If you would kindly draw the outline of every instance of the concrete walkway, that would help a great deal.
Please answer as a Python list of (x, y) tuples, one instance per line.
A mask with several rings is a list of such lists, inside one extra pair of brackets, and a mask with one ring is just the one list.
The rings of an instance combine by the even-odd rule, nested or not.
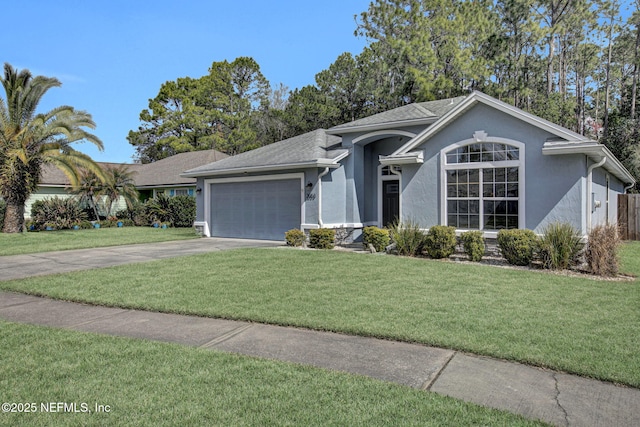
[[(11, 321), (105, 334), (154, 340), (291, 362), (364, 375), (446, 395), (487, 406), (505, 410), (560, 426), (640, 426), (640, 390), (504, 361), (420, 345), (261, 324), (85, 305), (0, 291), (0, 318)], [(202, 239), (187, 242), (132, 246), (106, 249), (114, 258), (105, 265), (115, 265), (127, 262), (115, 254), (130, 253), (129, 262), (134, 262), (244, 246), (277, 246), (277, 242), (236, 241), (229, 239)], [(39, 262), (37, 271), (42, 273), (50, 263), (57, 267), (47, 272), (69, 271), (98, 267), (96, 259), (76, 262), (67, 250), (66, 257), (51, 253), (23, 256)], [(8, 279), (6, 272), (19, 268), (6, 266), (8, 257), (0, 257), (0, 280)], [(105, 258), (101, 248), (101, 259)]]

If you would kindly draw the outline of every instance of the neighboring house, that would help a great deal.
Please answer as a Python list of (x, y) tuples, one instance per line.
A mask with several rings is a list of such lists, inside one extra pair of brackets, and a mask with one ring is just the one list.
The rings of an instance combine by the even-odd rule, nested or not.
[(168, 196), (183, 195), (193, 195), (196, 187), (196, 180), (193, 178), (182, 177), (180, 174), (185, 171), (202, 165), (209, 164), (228, 157), (229, 156), (216, 150), (205, 150), (177, 154), (148, 164), (132, 164), (136, 173), (134, 176), (136, 187), (140, 193), (142, 200), (155, 197), (159, 194), (163, 193)]
[[(193, 178), (187, 178), (180, 176), (181, 172), (228, 157), (227, 155), (216, 150), (205, 150), (201, 151), (181, 153), (149, 164), (125, 164), (129, 171), (133, 172), (133, 177), (142, 201), (162, 193), (168, 196), (181, 195), (194, 195), (197, 180)], [(31, 206), (35, 201), (53, 197), (71, 197), (68, 191), (70, 183), (65, 174), (55, 166), (47, 164), (43, 166), (41, 182), (37, 189), (26, 202), (25, 211), (25, 216), (30, 217)], [(125, 200), (121, 200), (112, 207), (113, 212), (126, 208)], [(97, 162), (104, 167), (122, 166), (122, 163), (115, 163)]]
[(324, 130), (318, 130), (186, 171), (182, 177), (197, 178), (197, 217), (196, 226), (209, 236), (273, 239), (282, 240), (286, 230), (325, 227), (354, 230), (356, 239), (362, 227), (369, 225), (384, 226), (396, 220), (415, 222), (425, 229), (438, 224), (454, 226), (458, 230), (482, 230), (489, 238), (503, 228), (528, 228), (540, 233), (546, 225), (557, 221), (570, 223), (585, 235), (596, 224), (616, 222), (617, 213), (616, 196), (635, 183), (634, 179), (606, 147), (583, 136), (478, 92), (466, 96), (444, 100), (412, 104)]

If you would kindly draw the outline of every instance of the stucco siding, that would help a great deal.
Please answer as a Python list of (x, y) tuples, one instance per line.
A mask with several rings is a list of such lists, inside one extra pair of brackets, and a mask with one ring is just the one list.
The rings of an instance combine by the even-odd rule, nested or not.
[(395, 136), (372, 142), (364, 147), (364, 179), (365, 183), (364, 200), (364, 206), (363, 223), (378, 223), (380, 189), (378, 183), (380, 177), (379, 160), (379, 155), (389, 155), (402, 146), (403, 142), (406, 142), (406, 138)]
[[(322, 179), (322, 221), (324, 225), (335, 224), (341, 224), (346, 223), (345, 210), (346, 190), (347, 186), (346, 169), (343, 165), (342, 167), (335, 169), (330, 169), (328, 173)], [(312, 217), (309, 217), (310, 223), (318, 223), (317, 214)], [(313, 212), (317, 212), (317, 205)]]
[(424, 151), (424, 163), (416, 167), (403, 167), (402, 215), (405, 220), (414, 220), (424, 227), (446, 223), (446, 219), (442, 218), (440, 206), (442, 190), (440, 156), (441, 151), (453, 144), (471, 139), (476, 131), (483, 131), (491, 138), (504, 138), (524, 144), (524, 183), (521, 187), (520, 198), (524, 197), (524, 223), (519, 224), (521, 228), (528, 228), (539, 232), (546, 224), (556, 221), (568, 222), (581, 229), (584, 227), (583, 210), (581, 203), (585, 170), (584, 156), (546, 156), (541, 153), (543, 145), (552, 135), (543, 130), (484, 105), (477, 105), (452, 122), (444, 129), (433, 136), (418, 148)]
[(585, 224), (585, 208), (582, 203), (584, 190), (586, 169), (584, 156), (579, 155), (567, 156), (545, 156), (533, 150), (528, 151), (526, 175), (525, 203), (526, 207), (526, 227), (540, 233), (548, 225), (555, 222), (569, 223), (579, 230), (584, 230)]
[(624, 193), (624, 186), (619, 180), (602, 168), (595, 168), (593, 171), (592, 192), (594, 197), (592, 198), (601, 206), (592, 206), (592, 227), (605, 224), (617, 224), (617, 195)]
[(425, 159), (424, 163), (420, 165), (403, 165), (402, 170), (401, 221), (415, 223), (425, 228), (440, 224), (439, 214), (440, 210), (439, 167), (439, 161), (438, 156), (432, 156)]

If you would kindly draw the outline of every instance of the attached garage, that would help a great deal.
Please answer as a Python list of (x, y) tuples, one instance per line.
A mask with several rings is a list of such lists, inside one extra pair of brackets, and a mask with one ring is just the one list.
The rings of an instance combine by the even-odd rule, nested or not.
[(294, 174), (280, 176), (276, 175), (253, 178), (232, 178), (215, 180), (208, 180), (209, 190), (209, 213), (211, 232), (211, 236), (222, 237), (244, 238), (274, 240), (283, 240), (285, 231), (301, 227), (303, 196), (302, 175)]

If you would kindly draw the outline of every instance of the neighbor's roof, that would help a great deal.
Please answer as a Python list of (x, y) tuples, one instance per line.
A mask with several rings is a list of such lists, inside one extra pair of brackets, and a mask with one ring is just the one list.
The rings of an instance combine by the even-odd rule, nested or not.
[[(55, 165), (47, 163), (47, 164), (42, 165), (42, 173), (39, 186), (67, 186), (71, 184), (67, 176), (58, 168)], [(118, 167), (124, 165), (121, 163), (96, 162), (103, 167), (107, 166), (110, 167)], [(138, 164), (125, 164), (130, 167), (143, 166)]]
[(229, 157), (228, 155), (216, 150), (205, 150), (203, 151), (197, 151), (181, 153), (151, 163), (139, 165), (135, 165), (137, 173), (133, 176), (137, 187), (140, 188), (159, 187), (168, 185), (191, 184), (195, 184), (195, 179), (181, 176), (182, 172), (218, 161)]
[(330, 128), (327, 132), (331, 134), (340, 134), (356, 132), (369, 131), (383, 128), (387, 129), (399, 126), (430, 124), (447, 113), (466, 98), (464, 95), (459, 97), (427, 102), (415, 103), (403, 106), (350, 122)]
[[(135, 163), (131, 164), (98, 162), (102, 167), (115, 167), (126, 166), (129, 171), (133, 172), (133, 178), (137, 188), (149, 188), (179, 185), (193, 185), (197, 181), (193, 178), (181, 177), (181, 172), (211, 163), (229, 156), (216, 150), (205, 150), (191, 152), (181, 153), (147, 164)], [(69, 180), (61, 170), (50, 164), (45, 164), (42, 168), (41, 186), (70, 186)]]
[(189, 170), (182, 174), (183, 177), (195, 177), (222, 174), (264, 171), (268, 170), (289, 169), (312, 167), (338, 167), (338, 161), (348, 154), (348, 150), (341, 147), (341, 137), (327, 134), (325, 130), (319, 129), (314, 131), (268, 145)]

